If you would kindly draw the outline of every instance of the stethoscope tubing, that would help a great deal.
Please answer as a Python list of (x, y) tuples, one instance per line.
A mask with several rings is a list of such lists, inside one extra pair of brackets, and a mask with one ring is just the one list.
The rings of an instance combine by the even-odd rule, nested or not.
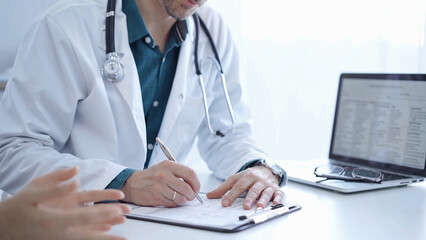
[(109, 0), (107, 4), (106, 21), (106, 27), (105, 31), (106, 35), (106, 54), (112, 53), (116, 51), (115, 48), (115, 37), (114, 39), (115, 33), (115, 12), (116, 0)]
[(196, 37), (195, 35), (194, 63), (196, 70), (196, 74), (198, 75), (202, 75), (201, 70), (199, 64), (198, 52), (199, 38), (199, 29), (200, 25), (203, 30), (206, 34), (208, 38), (209, 42), (214, 54), (216, 60), (218, 64), (220, 69), (220, 73), (223, 74), (223, 70), (221, 62), (219, 57), (218, 52), (210, 33), (204, 22), (197, 13), (193, 13), (193, 17), (195, 25)]
[[(193, 17), (195, 25), (196, 36), (195, 36), (194, 59), (194, 63), (200, 86), (202, 91), (203, 99), (203, 106), (205, 111), (208, 128), (211, 133), (218, 136), (223, 137), (227, 134), (231, 133), (235, 127), (235, 119), (232, 106), (229, 95), (226, 85), (226, 80), (216, 46), (208, 29), (205, 24), (197, 13), (193, 13)], [(221, 80), (223, 91), (225, 96), (229, 114), (232, 122), (231, 128), (229, 131), (225, 132), (218, 130), (214, 131), (211, 125), (210, 116), (208, 109), (207, 97), (206, 96), (205, 85), (200, 66), (199, 65), (200, 62), (198, 56), (199, 32), (199, 27), (200, 25), (207, 37), (214, 54), (217, 63), (218, 63)]]
[[(235, 127), (235, 119), (232, 106), (226, 85), (226, 81), (222, 66), (217, 49), (212, 38), (212, 37), (205, 24), (197, 13), (193, 13), (193, 17), (195, 24), (195, 30), (196, 34), (195, 38), (194, 55), (194, 63), (200, 86), (202, 91), (203, 101), (203, 106), (205, 111), (208, 128), (212, 134), (223, 137), (227, 134), (232, 132)], [(222, 85), (229, 113), (232, 123), (230, 130), (223, 132), (219, 130), (214, 131), (211, 124), (205, 88), (205, 85), (200, 66), (199, 56), (198, 58), (199, 30), (200, 26), (206, 34), (218, 65), (218, 70), (220, 73)], [(115, 12), (116, 0), (108, 0), (106, 16), (106, 27), (105, 32), (106, 36), (106, 53), (107, 59), (102, 70), (102, 75), (111, 82), (118, 81), (124, 78), (125, 71), (123, 66), (119, 61), (119, 54), (117, 54), (115, 47)], [(114, 66), (114, 70), (111, 72), (106, 71), (109, 63), (109, 66)]]

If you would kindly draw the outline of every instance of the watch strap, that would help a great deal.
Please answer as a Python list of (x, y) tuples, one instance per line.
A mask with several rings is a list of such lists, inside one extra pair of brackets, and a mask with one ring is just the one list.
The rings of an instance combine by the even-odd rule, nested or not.
[(258, 160), (253, 160), (245, 164), (238, 172), (240, 172), (248, 168), (261, 165), (269, 169), (272, 173), (278, 177), (278, 183), (280, 187), (284, 186), (287, 182), (287, 175), (286, 173), (279, 165), (272, 163), (265, 159), (256, 159)]

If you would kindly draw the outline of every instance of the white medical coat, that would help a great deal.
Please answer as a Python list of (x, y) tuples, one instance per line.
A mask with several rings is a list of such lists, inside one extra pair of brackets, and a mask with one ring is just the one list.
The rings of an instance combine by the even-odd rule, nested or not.
[[(121, 60), (126, 72), (124, 80), (117, 82), (105, 81), (101, 75), (101, 69), (105, 61), (105, 16), (107, 0), (74, 0), (59, 2), (43, 14), (33, 23), (25, 37), (17, 55), (12, 75), (0, 104), (0, 188), (12, 194), (20, 190), (33, 178), (61, 168), (78, 165), (82, 190), (104, 189), (124, 168), (143, 169), (147, 146), (143, 106), (137, 69), (129, 45), (125, 14), (121, 10), (121, 0), (117, 0), (115, 36), (116, 51), (125, 54)], [(243, 99), (236, 48), (221, 17), (206, 5), (198, 11), (211, 33), (218, 50), (228, 82), (227, 86), (234, 109), (237, 123), (233, 133), (222, 138), (211, 134), (206, 125), (201, 90), (196, 77), (194, 63), (194, 23), (191, 16), (188, 20), (188, 35), (181, 48), (176, 73), (165, 113), (158, 136), (162, 139), (180, 162), (186, 163), (188, 153), (198, 136), (199, 142), (198, 147), (200, 154), (217, 177), (225, 179), (239, 170), (246, 162), (266, 157), (250, 137), (249, 111)], [(229, 115), (215, 66), (210, 61), (204, 61), (203, 70), (211, 118), (229, 123)], [(214, 55), (205, 34), (200, 30), (199, 55), (201, 60)], [(167, 159), (156, 144), (151, 157), (150, 166)]]

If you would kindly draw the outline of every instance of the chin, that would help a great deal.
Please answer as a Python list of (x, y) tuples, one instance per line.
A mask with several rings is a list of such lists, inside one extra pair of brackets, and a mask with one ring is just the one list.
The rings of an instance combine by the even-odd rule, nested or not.
[(190, 10), (183, 11), (176, 13), (169, 13), (169, 15), (176, 19), (182, 20), (186, 19), (191, 16), (196, 12), (196, 9), (192, 9)]

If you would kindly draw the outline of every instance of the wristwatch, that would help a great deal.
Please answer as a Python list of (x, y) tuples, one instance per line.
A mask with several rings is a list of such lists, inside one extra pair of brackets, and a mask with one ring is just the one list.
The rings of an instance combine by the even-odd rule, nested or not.
[(285, 185), (287, 179), (286, 178), (286, 173), (280, 166), (276, 164), (272, 164), (268, 161), (265, 159), (261, 159), (263, 160), (259, 160), (254, 166), (263, 166), (271, 171), (274, 175), (278, 177), (278, 182), (280, 187), (284, 185)]

